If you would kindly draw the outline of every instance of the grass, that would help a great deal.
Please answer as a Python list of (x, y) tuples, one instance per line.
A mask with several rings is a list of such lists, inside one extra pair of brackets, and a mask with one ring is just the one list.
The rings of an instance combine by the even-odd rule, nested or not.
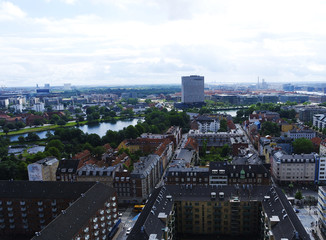
[[(72, 127), (77, 125), (77, 123), (75, 122), (68, 122), (67, 124), (63, 126), (61, 125), (52, 125), (42, 126), (26, 128), (14, 131), (10, 131), (7, 135), (8, 136), (22, 134), (34, 132), (46, 131), (55, 129), (61, 127)], [(85, 124), (88, 122), (86, 121), (82, 121), (84, 122), (79, 122), (80, 125)], [(2, 132), (1, 131), (0, 136), (5, 136), (6, 134)]]

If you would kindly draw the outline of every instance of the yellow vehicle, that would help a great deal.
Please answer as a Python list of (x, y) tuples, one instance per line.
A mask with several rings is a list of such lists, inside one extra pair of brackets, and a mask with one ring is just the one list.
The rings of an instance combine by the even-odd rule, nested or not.
[(133, 211), (136, 212), (141, 212), (142, 210), (145, 206), (146, 205), (134, 205), (134, 207)]

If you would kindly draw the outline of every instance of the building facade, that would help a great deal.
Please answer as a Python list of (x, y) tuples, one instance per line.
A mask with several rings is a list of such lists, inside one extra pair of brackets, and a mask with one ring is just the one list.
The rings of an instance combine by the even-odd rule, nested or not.
[(285, 153), (281, 151), (277, 151), (272, 155), (271, 160), (271, 165), (272, 175), (277, 182), (282, 183), (289, 183), (293, 182), (300, 183), (314, 183), (318, 178), (318, 172), (319, 154), (294, 154), (290, 155)]
[(29, 179), (29, 181), (56, 181), (56, 172), (59, 164), (59, 160), (54, 157), (47, 157), (36, 162), (28, 165), (27, 167)]
[(204, 101), (204, 76), (192, 75), (190, 76), (183, 76), (182, 79), (182, 103), (188, 104), (197, 103), (203, 103)]

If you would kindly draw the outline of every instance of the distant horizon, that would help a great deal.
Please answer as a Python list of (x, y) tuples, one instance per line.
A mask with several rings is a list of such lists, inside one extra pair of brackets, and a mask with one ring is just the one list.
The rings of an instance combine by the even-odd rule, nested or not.
[[(107, 85), (97, 85), (93, 84), (85, 85), (86, 84), (75, 85), (71, 84), (72, 89), (73, 88), (78, 87), (76, 88), (90, 87), (99, 88), (97, 87), (112, 88), (120, 88), (118, 87), (126, 88), (131, 87), (129, 88), (146, 87), (177, 87), (181, 88), (181, 80), (179, 85), (179, 83), (165, 83), (149, 84), (151, 83), (145, 84), (135, 84)], [(326, 82), (319, 82), (315, 81), (317, 82), (309, 82), (311, 83), (303, 82), (297, 82), (293, 83), (289, 82), (270, 82), (272, 83), (267, 82), (268, 85), (271, 86), (287, 84), (297, 85), (304, 86), (310, 86), (321, 85), (326, 87)], [(205, 80), (205, 89), (207, 85), (208, 86), (233, 86), (238, 85), (242, 86), (251, 85), (257, 85), (257, 81), (255, 82), (249, 82), (229, 83), (207, 82)], [(35, 83), (35, 85), (23, 86), (0, 86), (0, 89), (13, 88), (37, 88)], [(53, 85), (50, 83), (44, 83), (46, 84), (50, 84), (50, 88), (62, 88), (65, 86), (63, 85)], [(46, 88), (44, 84), (40, 85), (39, 83), (37, 87), (41, 89)], [(68, 84), (70, 83), (66, 83), (64, 84)]]

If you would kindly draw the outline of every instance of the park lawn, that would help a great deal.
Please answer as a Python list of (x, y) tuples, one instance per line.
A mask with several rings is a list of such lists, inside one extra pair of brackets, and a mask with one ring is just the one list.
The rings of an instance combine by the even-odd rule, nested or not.
[[(75, 126), (78, 124), (75, 122), (68, 122), (68, 123), (62, 126), (63, 125), (52, 125), (42, 126), (27, 128), (22, 129), (14, 131), (11, 131), (7, 134), (7, 136), (14, 135), (29, 133), (33, 132), (37, 132), (51, 130), (62, 127), (70, 127)], [(79, 124), (84, 124), (88, 122), (86, 121), (82, 122), (79, 122)], [(1, 131), (0, 136), (2, 135), (2, 136), (6, 135), (6, 134), (2, 132)]]

